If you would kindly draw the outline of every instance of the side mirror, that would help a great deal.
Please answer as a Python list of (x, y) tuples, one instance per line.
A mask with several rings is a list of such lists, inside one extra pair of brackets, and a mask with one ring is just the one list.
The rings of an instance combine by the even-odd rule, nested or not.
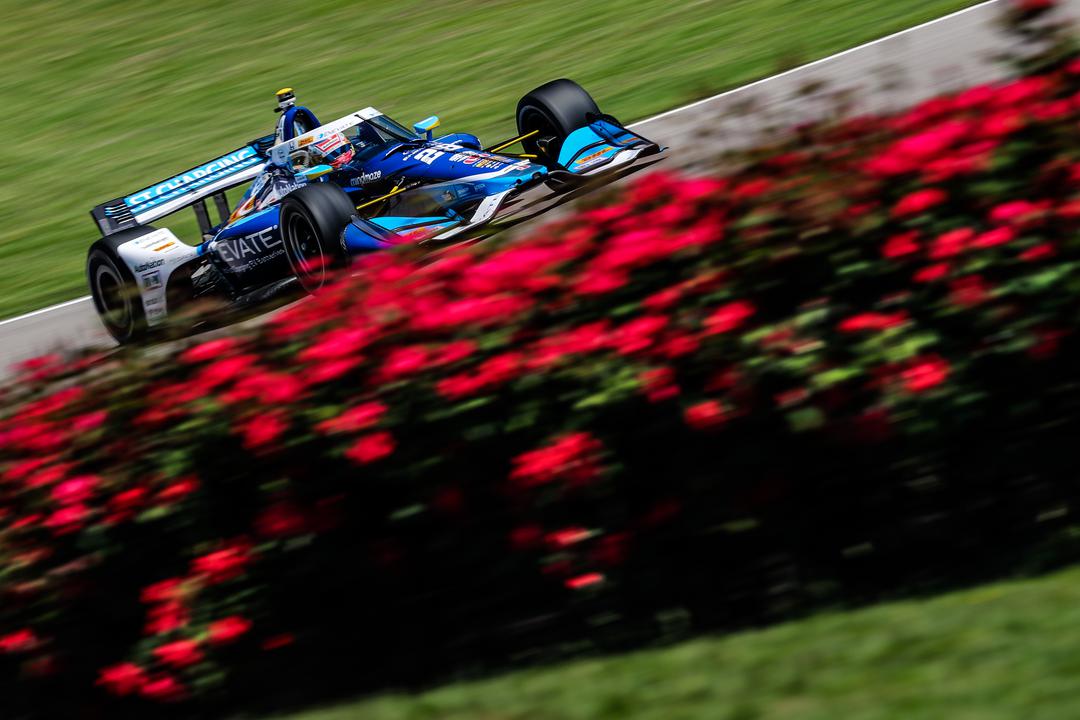
[(425, 134), (427, 140), (432, 140), (432, 130), (440, 125), (440, 119), (436, 116), (432, 116), (416, 123), (413, 127), (414, 131), (418, 134)]

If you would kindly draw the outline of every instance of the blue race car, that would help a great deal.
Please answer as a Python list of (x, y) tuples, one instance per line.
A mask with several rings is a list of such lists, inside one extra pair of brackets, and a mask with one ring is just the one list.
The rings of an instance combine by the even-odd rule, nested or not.
[[(193, 299), (216, 296), (240, 307), (252, 306), (296, 284), (309, 293), (320, 288), (330, 269), (345, 266), (353, 256), (406, 243), (436, 244), (467, 239), (508, 209), (523, 193), (540, 186), (558, 194), (581, 186), (591, 178), (613, 178), (635, 161), (664, 150), (600, 111), (592, 98), (576, 83), (563, 79), (550, 82), (525, 95), (517, 105), (517, 136), (484, 148), (475, 135), (457, 133), (434, 137), (438, 117), (421, 120), (411, 131), (370, 106), (324, 125), (285, 88), (277, 93), (279, 118), (274, 133), (142, 190), (96, 206), (91, 213), (103, 236), (88, 251), (87, 276), (95, 306), (107, 330), (121, 344), (141, 339)], [(203, 238), (196, 246), (182, 242), (169, 230), (149, 224), (186, 207), (193, 207)], [(250, 182), (239, 203), (230, 209), (227, 190)], [(214, 205), (219, 222), (212, 221), (207, 199)], [(518, 144), (522, 153), (505, 152)]]

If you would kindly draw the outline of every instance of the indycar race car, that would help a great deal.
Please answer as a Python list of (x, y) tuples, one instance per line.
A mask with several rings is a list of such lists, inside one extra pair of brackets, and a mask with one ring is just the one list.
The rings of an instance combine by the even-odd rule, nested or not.
[[(591, 178), (612, 178), (634, 161), (664, 150), (600, 111), (594, 101), (577, 83), (563, 79), (550, 82), (525, 95), (517, 105), (517, 136), (484, 148), (474, 135), (459, 133), (433, 137), (440, 120), (433, 116), (414, 125), (411, 131), (370, 106), (323, 125), (309, 108), (297, 105), (291, 88), (279, 90), (276, 132), (146, 188), (96, 206), (91, 213), (103, 236), (87, 252), (87, 277), (95, 307), (109, 333), (121, 344), (137, 340), (165, 324), (189, 300), (214, 296), (238, 307), (260, 302), (293, 284), (310, 293), (322, 286), (329, 269), (345, 266), (353, 256), (406, 243), (432, 244), (458, 242), (499, 217), (525, 191), (546, 186), (553, 194), (577, 188)], [(170, 230), (149, 224), (186, 207), (193, 207), (203, 237), (197, 245), (184, 243)], [(226, 191), (250, 182), (236, 206), (230, 208)], [(212, 221), (208, 198), (219, 216)], [(522, 153), (505, 152), (518, 144)]]

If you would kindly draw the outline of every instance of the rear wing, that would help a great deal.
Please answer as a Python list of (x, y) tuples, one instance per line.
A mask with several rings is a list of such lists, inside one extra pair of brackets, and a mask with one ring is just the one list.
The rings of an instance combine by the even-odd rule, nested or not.
[(240, 148), (136, 192), (98, 205), (90, 211), (103, 236), (125, 229), (149, 223), (187, 207), (193, 206), (202, 232), (207, 234), (211, 225), (205, 199), (212, 196), (222, 222), (226, 221), (231, 211), (225, 193), (228, 189), (252, 180), (263, 170), (266, 160), (265, 152), (274, 141), (272, 135), (254, 141)]

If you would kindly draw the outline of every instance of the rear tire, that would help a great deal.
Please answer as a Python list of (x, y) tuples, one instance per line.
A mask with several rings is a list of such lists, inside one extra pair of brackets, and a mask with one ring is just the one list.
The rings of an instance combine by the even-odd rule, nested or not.
[(118, 246), (149, 233), (155, 229), (145, 226), (139, 228), (121, 231), (97, 241), (89, 249), (87, 259), (87, 278), (96, 311), (109, 334), (121, 345), (142, 341), (148, 336), (148, 330), (140, 290), (134, 276), (117, 252)]
[(526, 153), (540, 154), (541, 148), (537, 141), (545, 136), (554, 138), (546, 147), (548, 160), (557, 162), (560, 150), (565, 139), (571, 132), (588, 124), (591, 116), (597, 116), (601, 114), (596, 102), (579, 84), (567, 79), (559, 79), (547, 83), (526, 94), (518, 103), (516, 117), (519, 134), (524, 135), (535, 130), (538, 134), (522, 142)]
[(313, 293), (324, 285), (330, 270), (347, 266), (351, 258), (342, 238), (342, 232), (356, 213), (355, 205), (344, 190), (333, 184), (320, 182), (305, 186), (285, 196), (280, 205), (279, 225), (287, 259), (294, 275), (306, 292)]

